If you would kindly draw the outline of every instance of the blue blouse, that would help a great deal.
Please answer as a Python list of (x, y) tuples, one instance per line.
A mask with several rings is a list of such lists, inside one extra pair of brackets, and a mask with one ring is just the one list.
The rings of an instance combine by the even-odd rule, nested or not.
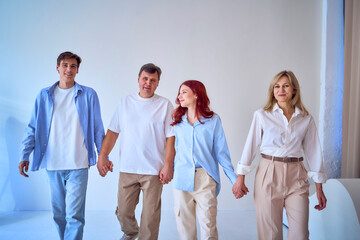
[(211, 118), (201, 118), (202, 125), (198, 120), (193, 126), (187, 121), (187, 113), (182, 118), (182, 122), (174, 126), (175, 138), (175, 148), (176, 152), (174, 164), (174, 187), (179, 190), (186, 191), (194, 191), (195, 166), (200, 166), (205, 169), (210, 176), (217, 182), (216, 193), (218, 195), (220, 191), (220, 185), (219, 162), (223, 169), (226, 175), (230, 180), (233, 185), (236, 181), (237, 176), (234, 172), (234, 169), (231, 160), (224, 132), (221, 123), (220, 117), (216, 114)]

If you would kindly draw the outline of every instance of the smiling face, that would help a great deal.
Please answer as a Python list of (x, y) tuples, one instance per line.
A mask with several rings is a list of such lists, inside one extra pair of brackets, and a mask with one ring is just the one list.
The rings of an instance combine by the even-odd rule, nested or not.
[(75, 77), (78, 72), (78, 66), (77, 62), (75, 58), (70, 58), (62, 60), (61, 59), (60, 65), (57, 65), (56, 69), (59, 73), (60, 77), (60, 84), (64, 85), (70, 85), (75, 83)]
[(145, 98), (151, 98), (154, 94), (156, 89), (157, 89), (159, 82), (158, 72), (150, 73), (144, 71), (143, 70), (138, 78), (139, 89), (140, 91), (139, 93), (140, 97)]
[(274, 86), (273, 91), (274, 96), (277, 102), (280, 103), (291, 103), (292, 98), (296, 91), (295, 90), (291, 85), (289, 80), (287, 76), (282, 76), (276, 83)]
[(197, 96), (188, 86), (184, 85), (182, 85), (179, 91), (178, 97), (181, 107), (187, 108), (192, 107), (195, 109), (196, 104), (197, 100)]

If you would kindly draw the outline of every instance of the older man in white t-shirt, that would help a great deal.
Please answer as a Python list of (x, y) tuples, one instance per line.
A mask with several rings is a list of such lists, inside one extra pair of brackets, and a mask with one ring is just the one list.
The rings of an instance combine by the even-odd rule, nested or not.
[[(153, 64), (149, 63), (144, 65), (140, 70), (138, 78), (139, 89), (139, 93), (131, 94), (122, 98), (111, 121), (101, 149), (98, 161), (98, 169), (101, 176), (105, 176), (108, 171), (112, 171), (113, 163), (106, 159), (115, 144), (120, 133), (120, 174), (118, 190), (118, 204), (116, 212), (121, 228), (124, 233), (121, 239), (158, 239), (161, 210), (161, 201), (162, 185), (170, 182), (173, 177), (173, 164), (175, 152), (174, 147), (175, 138), (173, 130), (171, 126), (171, 114), (173, 110), (173, 106), (169, 100), (154, 93), (158, 86), (161, 73), (161, 69)], [(141, 217), (141, 223), (139, 228), (135, 215), (135, 209), (139, 200), (139, 196), (141, 189), (143, 192), (143, 207)]]

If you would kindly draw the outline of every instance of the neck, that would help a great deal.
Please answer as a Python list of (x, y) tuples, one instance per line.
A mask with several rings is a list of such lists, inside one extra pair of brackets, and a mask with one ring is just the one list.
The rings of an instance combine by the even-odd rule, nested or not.
[(194, 107), (193, 106), (189, 106), (191, 107), (188, 107), (187, 114), (188, 119), (196, 120), (194, 119), (198, 118), (196, 116), (196, 112)]
[(58, 86), (62, 89), (67, 89), (71, 88), (75, 85), (75, 81), (68, 82), (62, 81), (60, 80), (58, 85), (60, 85)]
[(279, 107), (285, 112), (290, 112), (294, 110), (295, 109), (290, 102), (278, 102)]

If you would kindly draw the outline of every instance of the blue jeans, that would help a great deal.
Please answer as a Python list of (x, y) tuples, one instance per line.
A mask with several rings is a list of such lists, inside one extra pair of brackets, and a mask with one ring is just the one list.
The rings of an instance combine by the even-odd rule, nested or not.
[(61, 240), (81, 240), (83, 236), (83, 230), (85, 223), (85, 202), (88, 177), (88, 168), (83, 169), (67, 170), (47, 171), (50, 185), (51, 195), (51, 202), (54, 220)]

